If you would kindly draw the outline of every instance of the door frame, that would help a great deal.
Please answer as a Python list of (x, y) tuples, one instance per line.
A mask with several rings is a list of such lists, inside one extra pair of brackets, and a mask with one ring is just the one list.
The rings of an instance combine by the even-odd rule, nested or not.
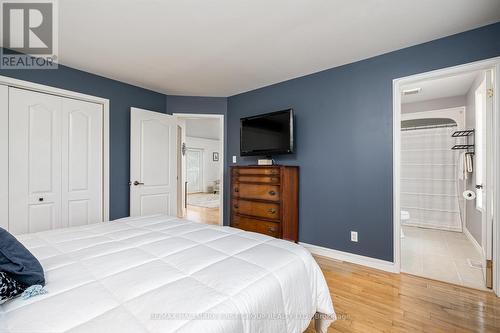
[[(0, 85), (9, 87), (18, 88), (31, 91), (59, 96), (93, 103), (101, 105), (103, 110), (103, 151), (102, 159), (103, 163), (102, 168), (102, 189), (103, 193), (102, 212), (102, 222), (109, 221), (109, 197), (110, 193), (109, 188), (109, 118), (109, 107), (110, 103), (108, 99), (54, 87), (50, 86), (4, 76), (0, 76)], [(0, 156), (8, 156), (8, 141), (7, 146), (3, 145), (0, 145)], [(8, 111), (8, 105), (5, 109), (4, 105), (0, 105), (0, 112)]]
[[(224, 114), (208, 114), (186, 113), (173, 113), (178, 119), (195, 118), (206, 118), (219, 119), (220, 125), (220, 130), (219, 159), (221, 167), (219, 172), (220, 180), (219, 194), (220, 198), (219, 209), (219, 225), (223, 226), (224, 210), (224, 200), (225, 178), (224, 179), (225, 171), (225, 149), (224, 151), (225, 143), (225, 118)], [(183, 127), (184, 133), (186, 132), (185, 127)], [(183, 196), (185, 195), (183, 186)]]
[(393, 252), (394, 272), (400, 273), (401, 265), (400, 208), (400, 154), (401, 144), (400, 140), (401, 122), (401, 96), (400, 92), (403, 86), (425, 79), (435, 79), (472, 71), (492, 69), (495, 77), (494, 82), (493, 111), (492, 147), (493, 177), (491, 181), (490, 194), (494, 197), (492, 238), (493, 284), (493, 291), (500, 296), (500, 227), (499, 222), (500, 202), (499, 198), (500, 182), (500, 98), (498, 90), (500, 89), (500, 57), (493, 58), (446, 68), (440, 69), (399, 78), (393, 80), (393, 195)]

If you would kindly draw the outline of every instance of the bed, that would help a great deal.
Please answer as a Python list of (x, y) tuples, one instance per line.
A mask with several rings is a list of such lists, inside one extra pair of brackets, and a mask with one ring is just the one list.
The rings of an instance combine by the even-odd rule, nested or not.
[(316, 314), (316, 330), (323, 333), (335, 318), (335, 314), (327, 285), (319, 267), (307, 250), (291, 242), (233, 228), (207, 225), (167, 216), (152, 216), (137, 218), (126, 218), (110, 222), (22, 235), (17, 237), (40, 261), (45, 270), (47, 294), (27, 299), (17, 298), (0, 306), (0, 332), (122, 332), (211, 332), (215, 333), (258, 332), (303, 332)]

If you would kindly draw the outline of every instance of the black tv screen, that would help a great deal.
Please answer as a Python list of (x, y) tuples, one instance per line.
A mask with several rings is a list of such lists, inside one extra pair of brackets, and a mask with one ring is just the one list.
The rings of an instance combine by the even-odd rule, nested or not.
[(286, 154), (293, 153), (293, 109), (286, 110), (249, 117), (241, 119), (240, 138), (240, 152), (241, 156), (269, 156), (279, 154)]

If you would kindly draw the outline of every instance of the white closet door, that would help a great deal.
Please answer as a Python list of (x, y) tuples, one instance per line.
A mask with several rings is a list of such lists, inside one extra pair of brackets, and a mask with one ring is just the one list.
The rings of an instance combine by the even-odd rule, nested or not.
[(62, 225), (71, 226), (83, 225), (102, 221), (102, 105), (66, 98), (62, 98)]
[(177, 119), (170, 115), (135, 108), (131, 108), (131, 142), (130, 165), (131, 178), (130, 201), (130, 216), (142, 216), (156, 214), (165, 214), (175, 216), (177, 209), (177, 159), (176, 155), (177, 133)]
[(61, 98), (54, 96), (13, 88), (9, 88), (9, 187), (9, 230), (15, 234), (40, 231), (54, 228), (61, 227), (61, 106)]
[(8, 86), (0, 85), (0, 157), (0, 184), (2, 184), (0, 187), (0, 227), (8, 230), (9, 193), (7, 184), (9, 183), (8, 164), (9, 159), (7, 158), (9, 149), (8, 144), (8, 134), (9, 118), (8, 113), (9, 105), (8, 90), (9, 92)]
[(88, 224), (102, 221), (102, 105), (14, 88), (9, 88), (9, 230), (15, 234), (34, 232), (69, 226)]

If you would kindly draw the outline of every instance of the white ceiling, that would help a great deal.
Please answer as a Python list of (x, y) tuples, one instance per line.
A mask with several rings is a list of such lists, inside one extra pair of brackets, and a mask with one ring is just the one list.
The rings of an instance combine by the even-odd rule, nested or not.
[(476, 71), (468, 73), (442, 78), (414, 83), (403, 87), (402, 90), (409, 90), (417, 88), (421, 88), (420, 93), (405, 96), (403, 95), (401, 99), (403, 104), (426, 101), (441, 98), (466, 95), (472, 86), (475, 80), (481, 72)]
[(220, 119), (210, 118), (186, 118), (186, 136), (193, 137), (203, 138), (216, 140), (220, 140)]
[(60, 62), (66, 65), (168, 94), (211, 96), (228, 96), (413, 45), (500, 21), (500, 0), (366, 0), (360, 1), (334, 0), (80, 0), (60, 0)]

